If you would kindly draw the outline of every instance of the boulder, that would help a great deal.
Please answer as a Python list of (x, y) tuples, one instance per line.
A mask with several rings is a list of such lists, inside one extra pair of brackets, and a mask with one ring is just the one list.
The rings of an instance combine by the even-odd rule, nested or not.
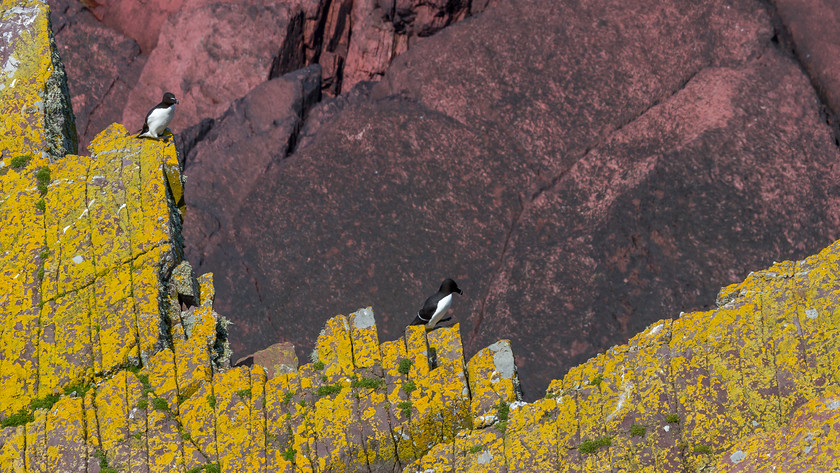
[(236, 349), (250, 351), (281, 340), (293, 341), (303, 357), (318, 332), (308, 321), (317, 314), (340, 312), (345, 305), (376, 305), (384, 340), (399, 336), (424, 299), (444, 277), (454, 277), (466, 293), (454, 303), (453, 315), (464, 329), (467, 356), (500, 338), (508, 338), (516, 351), (526, 397), (538, 396), (550, 379), (664, 315), (706, 307), (719, 288), (776, 259), (798, 258), (825, 245), (840, 229), (836, 208), (838, 151), (821, 116), (819, 100), (802, 71), (774, 45), (771, 19), (760, 2), (698, 4), (643, 2), (632, 5), (604, 0), (584, 6), (539, 2), (497, 2), (469, 21), (458, 23), (417, 44), (394, 61), (382, 81), (350, 98), (317, 107), (295, 153), (260, 177), (237, 217), (233, 234), (218, 241), (200, 269), (227, 275), (218, 284), (222, 311), (239, 314), (232, 342)]
[[(781, 40), (788, 39), (792, 42), (791, 46), (796, 57), (803, 66), (832, 114), (836, 116), (840, 111), (840, 63), (837, 59), (840, 55), (840, 4), (826, 0), (774, 0), (777, 13), (786, 33)], [(836, 130), (840, 127), (835, 120), (831, 120)]]
[(185, 158), (185, 173), (189, 178), (186, 185), (188, 210), (184, 230), (187, 257), (201, 266), (206, 264), (209, 253), (217, 250), (220, 239), (231, 240), (227, 236), (237, 224), (243, 202), (253, 191), (261, 176), (274, 166), (279, 166), (295, 145), (299, 128), (306, 112), (320, 96), (320, 69), (317, 64), (263, 83), (234, 103), (226, 113), (212, 124), (201, 139), (189, 146)]

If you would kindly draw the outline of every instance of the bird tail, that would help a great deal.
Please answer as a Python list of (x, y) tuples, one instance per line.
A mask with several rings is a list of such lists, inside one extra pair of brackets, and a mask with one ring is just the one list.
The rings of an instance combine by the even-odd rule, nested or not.
[(410, 325), (425, 325), (429, 321), (424, 319), (418, 313), (414, 320), (412, 321)]

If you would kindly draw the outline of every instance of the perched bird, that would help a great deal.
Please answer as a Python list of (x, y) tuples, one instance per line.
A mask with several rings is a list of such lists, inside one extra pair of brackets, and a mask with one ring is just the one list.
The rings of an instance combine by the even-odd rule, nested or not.
[(163, 96), (162, 101), (149, 111), (146, 116), (144, 125), (142, 130), (137, 138), (147, 137), (159, 139), (173, 118), (174, 112), (174, 106), (179, 102), (171, 92), (166, 92)]
[(452, 318), (442, 319), (451, 306), (453, 293), (463, 294), (455, 281), (447, 277), (442, 283), (438, 292), (427, 298), (411, 325), (425, 325), (427, 330), (432, 330), (438, 323), (446, 321)]

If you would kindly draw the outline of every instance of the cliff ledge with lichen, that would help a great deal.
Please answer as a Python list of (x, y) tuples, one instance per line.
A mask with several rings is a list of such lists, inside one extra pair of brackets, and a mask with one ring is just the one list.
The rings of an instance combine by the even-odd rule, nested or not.
[(173, 142), (136, 139), (117, 123), (100, 133), (90, 146), (91, 156), (74, 156), (76, 138), (61, 64), (52, 42), (46, 5), (38, 0), (3, 1), (0, 7), (0, 112), (0, 472), (78, 472), (507, 471), (830, 471), (840, 465), (840, 392), (837, 388), (840, 346), (840, 241), (804, 261), (779, 263), (721, 291), (717, 309), (660, 321), (629, 341), (576, 367), (551, 384), (543, 400), (521, 403), (513, 353), (508, 341), (497, 342), (465, 361), (458, 325), (428, 332), (411, 326), (399, 340), (380, 342), (371, 307), (327, 320), (309, 364), (230, 368), (225, 319), (213, 310), (213, 275), (196, 276), (182, 258), (183, 180)]

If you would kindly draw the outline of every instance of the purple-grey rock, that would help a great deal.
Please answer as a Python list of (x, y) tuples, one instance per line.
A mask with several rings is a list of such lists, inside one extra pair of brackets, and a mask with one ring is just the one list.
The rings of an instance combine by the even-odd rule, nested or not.
[(652, 321), (712, 304), (718, 289), (775, 260), (800, 258), (821, 248), (840, 232), (837, 150), (827, 126), (820, 121), (818, 97), (801, 71), (773, 45), (771, 20), (760, 2), (603, 2), (581, 4), (528, 1), (494, 3), (481, 14), (422, 41), (397, 58), (381, 82), (357, 99), (315, 109), (316, 123), (293, 155), (258, 178), (242, 204), (232, 233), (216, 241), (201, 270), (227, 275), (217, 282), (219, 309), (237, 320), (231, 330), (233, 350), (247, 353), (281, 340), (293, 341), (304, 357), (324, 318), (364, 304), (377, 310), (382, 341), (398, 337), (425, 297), (446, 276), (455, 278), (466, 293), (456, 300), (451, 314), (463, 327), (467, 356), (500, 338), (511, 338), (526, 396), (534, 398), (569, 366), (622, 341)]

